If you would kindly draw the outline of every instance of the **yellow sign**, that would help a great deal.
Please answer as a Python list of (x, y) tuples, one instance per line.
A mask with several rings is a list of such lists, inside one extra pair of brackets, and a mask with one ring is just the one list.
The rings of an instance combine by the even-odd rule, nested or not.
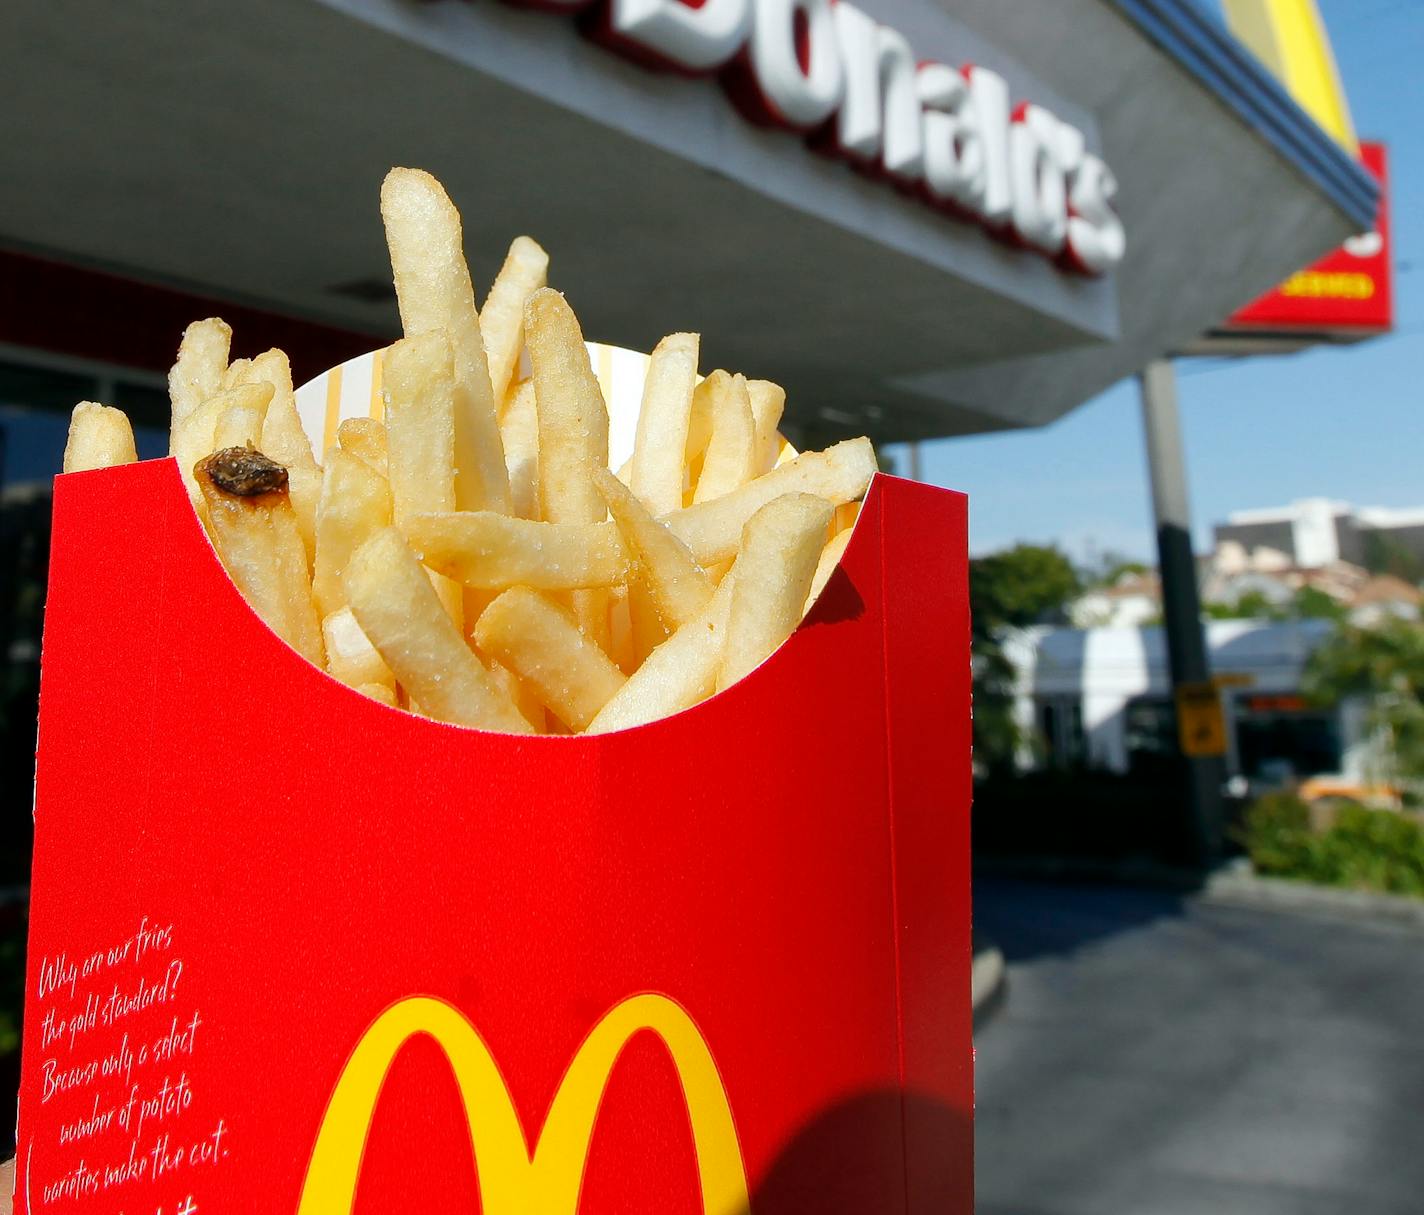
[(1222, 756), (1227, 752), (1227, 737), (1224, 717), (1218, 685), (1210, 682), (1179, 684), (1176, 689), (1176, 701), (1180, 747), (1184, 755), (1194, 758)]
[(436, 998), (411, 996), (388, 1009), (365, 1032), (338, 1079), (316, 1138), (296, 1215), (350, 1215), (371, 1119), (389, 1068), (406, 1041), (425, 1033), (439, 1045), (451, 1065), (475, 1146), (482, 1212), (486, 1215), (575, 1215), (594, 1123), (611, 1070), (629, 1039), (645, 1029), (659, 1035), (680, 1077), (692, 1131), (705, 1215), (745, 1215), (750, 1205), (745, 1170), (725, 1089), (702, 1034), (681, 1006), (658, 994), (643, 994), (626, 999), (603, 1016), (576, 1053), (554, 1097), (533, 1151), (529, 1150), (508, 1089), (484, 1040), (459, 1010)]
[(1314, 0), (1223, 0), (1229, 27), (1236, 38), (1251, 50), (1307, 113), (1331, 136), (1355, 157), (1360, 156), (1355, 130), (1326, 29)]

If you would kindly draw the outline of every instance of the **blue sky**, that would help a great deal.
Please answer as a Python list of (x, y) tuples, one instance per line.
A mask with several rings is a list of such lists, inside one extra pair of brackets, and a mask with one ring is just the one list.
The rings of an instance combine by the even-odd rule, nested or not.
[[(1179, 363), (1181, 405), (1194, 523), (1199, 546), (1210, 538), (1210, 525), (1232, 510), (1277, 505), (1302, 497), (1327, 496), (1365, 505), (1424, 506), (1424, 166), (1424, 93), (1417, 72), (1424, 41), (1424, 0), (1319, 0), (1360, 136), (1387, 141), (1391, 159), (1397, 333), (1361, 346), (1231, 362), (1192, 360)], [(971, 494), (971, 546), (982, 553), (1022, 540), (1059, 543), (1078, 559), (1107, 549), (1145, 558), (1153, 553), (1151, 512), (1136, 384), (1128, 382), (1113, 388), (1044, 430), (927, 443), (921, 450), (924, 478)]]

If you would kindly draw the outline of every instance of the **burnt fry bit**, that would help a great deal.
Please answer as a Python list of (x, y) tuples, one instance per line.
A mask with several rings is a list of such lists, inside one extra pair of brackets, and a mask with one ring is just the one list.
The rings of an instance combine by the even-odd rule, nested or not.
[(194, 468), (195, 479), (205, 477), (218, 489), (233, 496), (252, 497), (271, 492), (285, 491), (288, 485), (288, 473), (286, 468), (253, 447), (229, 447), (214, 452), (197, 463)]

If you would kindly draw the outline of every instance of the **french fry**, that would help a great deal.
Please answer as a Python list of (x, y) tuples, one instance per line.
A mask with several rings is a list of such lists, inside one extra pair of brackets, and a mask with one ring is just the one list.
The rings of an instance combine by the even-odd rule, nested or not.
[(513, 703), (519, 712), (537, 733), (549, 732), (550, 720), (542, 703), (530, 687), (511, 670), (497, 662), (490, 662), (487, 667), (492, 680)]
[(212, 445), (214, 450), (233, 447), (259, 446), (265, 408), (254, 401), (238, 401), (228, 406), (218, 418), (214, 430)]
[(547, 598), (525, 587), (515, 587), (498, 596), (484, 611), (476, 625), (473, 636), (481, 651), (516, 673), (553, 715), (576, 732), (583, 729), (627, 680), (601, 648), (581, 630), (573, 618)]
[(712, 582), (695, 561), (687, 547), (665, 526), (653, 517), (638, 499), (608, 469), (594, 469), (593, 479), (627, 545), (638, 557), (637, 577), (646, 587), (657, 616), (670, 631), (680, 627), (703, 611), (715, 592)]
[(498, 591), (516, 584), (551, 591), (606, 587), (628, 580), (631, 558), (617, 527), (610, 522), (584, 524), (552, 523), (515, 518), (491, 512), (451, 512), (408, 515), (400, 527), (410, 545), (426, 566), (469, 587)]
[(268, 383), (243, 385), (216, 393), (183, 419), (175, 419), (170, 441), (170, 448), (194, 505), (201, 513), (206, 510), (205, 498), (199, 489), (194, 470), (196, 463), (215, 450), (215, 438), (219, 420), (232, 408), (266, 411), (272, 396), (272, 388)]
[(723, 649), (732, 594), (737, 576), (735, 568), (726, 577), (704, 611), (655, 649), (588, 725), (586, 733), (593, 734), (635, 727), (686, 709), (706, 698), (714, 689)]
[(721, 390), (713, 395), (713, 425), (693, 497), (694, 504), (718, 498), (739, 488), (764, 471), (757, 466), (757, 436), (747, 382), (743, 376), (736, 375), (723, 382)]
[(394, 527), (380, 530), (356, 551), (343, 575), (352, 614), (408, 695), (428, 715), (447, 722), (509, 733), (530, 733), (531, 727), (464, 642), (424, 570)]
[(396, 693), (382, 684), (369, 683), (356, 686), (358, 692), (391, 708), (399, 708)]
[[(246, 447), (220, 450), (199, 461), (193, 474), (205, 504), (214, 546), (238, 589), (273, 631), (314, 665), (325, 665), (321, 629), (311, 592), (305, 552), (287, 490), (287, 470), (261, 453)], [(250, 385), (229, 391), (236, 393), (260, 389)]]
[(501, 269), (487, 297), (480, 319), (493, 399), (497, 402), (506, 401), (506, 392), (517, 367), (523, 336), (525, 304), (531, 294), (546, 285), (549, 258), (544, 249), (529, 236), (519, 236), (514, 239)]
[(655, 515), (665, 514), (682, 507), (685, 477), (684, 462), (697, 370), (699, 339), (697, 334), (675, 333), (661, 339), (654, 351), (648, 365), (631, 466), (631, 489)]
[(802, 619), (803, 610), (825, 541), (833, 511), (833, 505), (821, 498), (801, 492), (780, 496), (759, 509), (745, 525), (738, 558), (725, 644), (717, 680), (719, 691), (744, 678), (790, 636)]
[[(542, 518), (551, 522), (600, 523), (606, 516), (606, 506), (591, 480), (593, 470), (608, 466), (608, 413), (599, 384), (593, 373), (578, 322), (562, 294), (545, 287), (531, 294), (526, 309), (525, 343), (529, 353), (536, 401), (539, 454), (539, 491)], [(600, 590), (573, 591), (571, 601), (581, 628), (605, 648), (608, 644), (608, 596)]]
[(784, 410), (786, 395), (784, 389), (772, 382), (764, 380), (749, 380), (747, 384), (756, 434), (755, 475), (761, 475), (775, 467), (781, 444), (778, 428)]
[(876, 469), (874, 450), (868, 438), (857, 438), (836, 444), (822, 452), (805, 453), (748, 483), (742, 488), (713, 501), (701, 503), (664, 516), (662, 521), (686, 544), (699, 564), (705, 568), (735, 555), (745, 525), (754, 513), (773, 499), (788, 493), (811, 493), (835, 505), (862, 497)]
[(253, 358), (248, 373), (250, 383), (271, 385), (273, 394), (264, 415), (259, 446), (264, 453), (288, 469), (292, 508), (296, 513), (310, 568), (315, 552), (315, 517), (321, 490), (321, 472), (313, 454), (311, 443), (302, 426), (296, 404), (289, 361), (285, 353), (278, 349), (271, 349)]
[(225, 389), (236, 387), (245, 383), (250, 383), (251, 359), (239, 358), (229, 364), (223, 376), (221, 387)]
[(837, 567), (852, 536), (854, 529), (847, 528), (837, 533), (825, 546), (818, 561), (804, 605), (803, 614), (809, 612)]
[(372, 418), (355, 417), (344, 420), (337, 428), (337, 442), (341, 449), (361, 459), (370, 467), (384, 477), (388, 477), (388, 461), (387, 436), (384, 423)]
[(511, 510), (515, 516), (526, 519), (537, 519), (541, 517), (539, 502), (539, 458), (538, 417), (533, 380), (526, 380), (513, 387), (508, 394), (500, 425), (510, 486)]
[(497, 420), (497, 410), (471, 280), (464, 256), (461, 217), (439, 182), (421, 170), (393, 168), (382, 184), (381, 206), (404, 334), (408, 339), (435, 330), (444, 330), (453, 352), (454, 378), (456, 505), (463, 510), (489, 509), (509, 513), (509, 485)]
[(126, 415), (119, 409), (92, 402), (80, 402), (72, 411), (67, 440), (63, 456), (62, 470), (66, 473), (105, 468), (136, 462), (137, 456), (132, 429)]
[(393, 702), (397, 682), (394, 675), (366, 636), (349, 607), (344, 607), (321, 620), (328, 672), (341, 682), (353, 687), (381, 686), (390, 690)]
[[(316, 548), (313, 572), (313, 592), (319, 613), (325, 618), (346, 606), (342, 574), (351, 556), (367, 539), (392, 522), (391, 492), (387, 480), (361, 459), (338, 447), (328, 451), (316, 521)], [(369, 680), (342, 680), (353, 684)]]
[[(455, 372), (452, 349), (443, 329), (400, 340), (389, 348), (385, 356), (384, 387), (389, 476), (395, 524), (400, 525), (410, 514), (455, 510)], [(456, 627), (463, 627), (463, 597), (459, 587), (436, 575), (431, 578)]]
[(709, 373), (694, 389), (689, 419), (688, 434), (685, 450), (684, 460), (694, 485), (712, 433), (715, 410), (715, 397), (724, 390), (731, 377), (727, 371), (718, 369)]
[(562, 294), (546, 287), (532, 294), (527, 306), (525, 340), (529, 351), (537, 409), (541, 511), (544, 519), (553, 522), (595, 523), (605, 517), (606, 507), (590, 479), (592, 470), (608, 464), (608, 414), (599, 384), (594, 376), (578, 322)]
[(168, 383), (174, 429), (174, 442), (179, 424), (193, 413), (207, 400), (221, 391), (230, 353), (231, 328), (218, 317), (191, 323), (184, 332), (176, 361), (169, 374)]

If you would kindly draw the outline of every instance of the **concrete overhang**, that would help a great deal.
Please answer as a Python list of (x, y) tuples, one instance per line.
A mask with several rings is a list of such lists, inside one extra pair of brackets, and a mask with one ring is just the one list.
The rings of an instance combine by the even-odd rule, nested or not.
[(922, 57), (987, 65), (1006, 75), (1017, 97), (1040, 102), (1081, 128), (1118, 174), (1130, 252), (1118, 273), (1100, 281), (1065, 274), (1034, 253), (1009, 248), (813, 151), (792, 134), (748, 125), (713, 81), (648, 72), (588, 43), (565, 17), (478, 0), (261, 0), (197, 8), (173, 0), (65, 4), (25, 0), (10, 6), (3, 66), (13, 123), (0, 154), (0, 244), (350, 329), (388, 334), (397, 330), (375, 193), (390, 164), (419, 164), (441, 176), (462, 208), (475, 280), (488, 283), (512, 234), (527, 230), (551, 249), (554, 283), (568, 293), (592, 338), (645, 349), (670, 328), (702, 331), (705, 366), (726, 365), (783, 381), (791, 394), (791, 418), (807, 433), (866, 431), (886, 440), (1045, 423), (1156, 355), (1180, 346), (1237, 306), (1362, 226), (1362, 217), (1318, 180), (1130, 12), (1128, 0), (944, 0), (863, 0), (866, 11), (905, 33)]

